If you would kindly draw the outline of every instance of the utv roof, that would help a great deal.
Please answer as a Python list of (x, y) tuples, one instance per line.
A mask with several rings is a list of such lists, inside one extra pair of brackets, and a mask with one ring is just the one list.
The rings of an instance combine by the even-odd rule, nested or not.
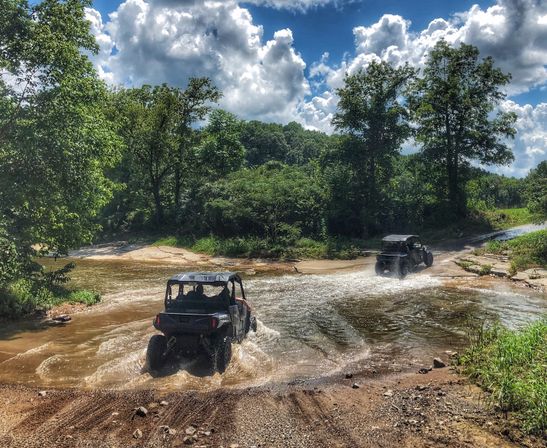
[(233, 280), (240, 281), (240, 278), (238, 274), (233, 272), (183, 272), (185, 273), (180, 273), (173, 276), (169, 279), (169, 282), (178, 282), (183, 283), (187, 282), (204, 283), (227, 283)]
[(399, 235), (393, 234), (395, 235), (389, 235), (383, 238), (382, 241), (389, 242), (406, 242), (412, 238), (418, 238), (418, 235)]

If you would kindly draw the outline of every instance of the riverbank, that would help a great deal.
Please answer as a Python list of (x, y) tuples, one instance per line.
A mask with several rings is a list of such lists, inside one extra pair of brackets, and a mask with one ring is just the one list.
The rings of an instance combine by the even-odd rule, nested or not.
[[(208, 447), (376, 447), (380, 446), (423, 447), (490, 447), (543, 446), (540, 439), (524, 435), (515, 427), (510, 414), (508, 419), (484, 407), (484, 393), (448, 368), (441, 368), (422, 374), (411, 372), (382, 375), (370, 371), (354, 374), (351, 379), (341, 375), (328, 381), (305, 382), (297, 385), (278, 385), (240, 390), (219, 390), (205, 393), (195, 392), (123, 391), (43, 390), (20, 386), (0, 385), (0, 445), (6, 447), (143, 447), (179, 447), (183, 446)], [(141, 406), (146, 410), (135, 412)]]

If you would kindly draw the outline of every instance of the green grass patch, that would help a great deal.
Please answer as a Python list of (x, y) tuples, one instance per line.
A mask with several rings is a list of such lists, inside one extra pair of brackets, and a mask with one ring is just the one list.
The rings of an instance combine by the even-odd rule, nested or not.
[(490, 401), (504, 412), (515, 411), (517, 416), (522, 422), (522, 426), (525, 431), (542, 435), (547, 431), (547, 317), (543, 318), (517, 331), (511, 331), (497, 324), (487, 328), (482, 328), (474, 337), (471, 345), (459, 359), (463, 372), (468, 375), (490, 394)]
[(28, 280), (18, 280), (11, 283), (4, 288), (0, 290), (0, 317), (11, 318), (17, 318), (48, 310), (55, 306), (65, 303), (81, 303), (90, 306), (97, 303), (101, 300), (100, 294), (89, 290), (73, 290), (58, 286), (50, 288), (38, 285)]
[(477, 253), (507, 254), (511, 263), (511, 270), (514, 272), (521, 271), (535, 267), (547, 268), (547, 230), (540, 230), (522, 235), (508, 241), (490, 241)]
[(527, 208), (512, 208), (510, 209), (497, 209), (484, 211), (484, 217), (493, 230), (503, 230), (521, 225), (528, 224), (533, 222), (533, 217)]

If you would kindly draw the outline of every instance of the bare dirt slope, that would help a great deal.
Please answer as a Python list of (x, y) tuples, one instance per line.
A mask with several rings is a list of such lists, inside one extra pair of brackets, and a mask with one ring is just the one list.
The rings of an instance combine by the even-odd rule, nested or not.
[[(185, 447), (442, 447), (487, 447), (546, 446), (542, 440), (522, 437), (499, 415), (495, 415), (484, 406), (484, 397), (478, 388), (471, 386), (448, 369), (434, 369), (426, 375), (411, 373), (384, 376), (368, 372), (350, 379), (343, 377), (331, 379), (328, 383), (310, 383), (241, 390), (222, 390), (205, 393), (190, 392), (170, 393), (152, 391), (105, 391), (49, 390), (42, 397), (36, 389), (9, 385), (0, 386), (0, 447)], [(144, 417), (136, 415), (135, 409), (143, 405), (148, 413)], [(360, 388), (351, 387), (356, 382)]]

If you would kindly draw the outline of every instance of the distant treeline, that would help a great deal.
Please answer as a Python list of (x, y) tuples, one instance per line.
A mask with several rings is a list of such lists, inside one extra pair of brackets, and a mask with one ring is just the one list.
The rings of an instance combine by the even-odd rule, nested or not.
[[(326, 241), (338, 238), (369, 237), (389, 231), (418, 231), (429, 226), (439, 227), (469, 217), (475, 210), (526, 205), (540, 217), (546, 210), (546, 162), (521, 180), (499, 176), (474, 168), (472, 164), (498, 165), (512, 162), (510, 140), (514, 135), (515, 115), (497, 111), (511, 77), (496, 68), (491, 58), (480, 59), (477, 48), (466, 44), (454, 49), (441, 40), (430, 53), (425, 68), (420, 71), (410, 66), (395, 67), (377, 61), (348, 76), (337, 94), (340, 102), (333, 120), (334, 136), (308, 130), (296, 123), (282, 125), (240, 120), (237, 116), (216, 108), (222, 94), (208, 78), (191, 78), (184, 89), (166, 85), (111, 89), (100, 79), (86, 54), (99, 51), (84, 15), (88, 0), (48, 0), (30, 4), (23, 0), (0, 0), (0, 291), (8, 291), (20, 278), (28, 280), (34, 296), (66, 280), (66, 275), (44, 275), (34, 257), (48, 253), (65, 255), (69, 249), (94, 241), (97, 235), (135, 231), (175, 234), (189, 239), (210, 235), (223, 238), (248, 237), (266, 246), (288, 247), (304, 240)], [(415, 155), (401, 155), (402, 147), (410, 142), (419, 150)]]

